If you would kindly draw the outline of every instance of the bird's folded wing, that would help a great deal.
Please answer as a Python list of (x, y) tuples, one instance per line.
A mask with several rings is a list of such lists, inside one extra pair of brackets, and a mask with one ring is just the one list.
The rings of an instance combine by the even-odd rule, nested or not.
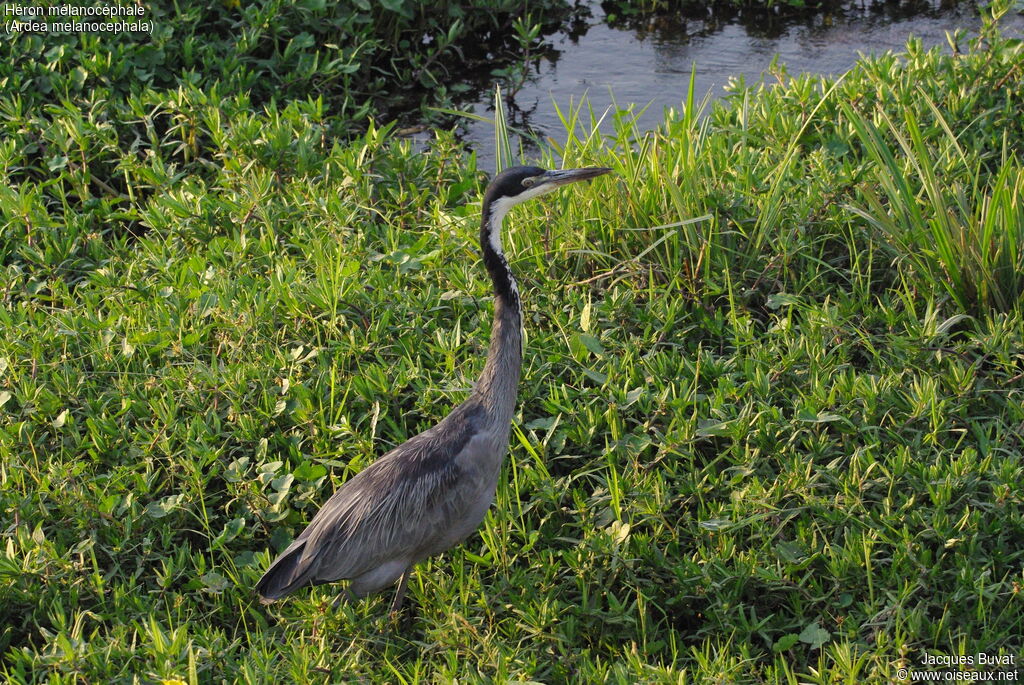
[(324, 505), (300, 537), (306, 540), (301, 565), (316, 563), (320, 568), (319, 577), (329, 574), (334, 579), (354, 577), (403, 554), (413, 555), (447, 521), (452, 521), (467, 504), (460, 496), (464, 489), (460, 483), (472, 488), (480, 475), (460, 457), (465, 451), (475, 451), (481, 442), (475, 414), (455, 411), (436, 426), (420, 434), (383, 456), (344, 484)]

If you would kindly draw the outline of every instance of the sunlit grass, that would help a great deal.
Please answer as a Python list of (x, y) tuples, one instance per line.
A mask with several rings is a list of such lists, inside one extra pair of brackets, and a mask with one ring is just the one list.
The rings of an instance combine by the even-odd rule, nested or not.
[(866, 207), (854, 210), (878, 230), (921, 279), (928, 279), (931, 291), (946, 291), (960, 309), (970, 313), (992, 309), (1003, 311), (1019, 309), (1024, 293), (1024, 176), (1014, 154), (1003, 148), (994, 175), (988, 167), (994, 162), (978, 158), (976, 151), (964, 151), (945, 119), (932, 102), (923, 98), (945, 135), (933, 143), (926, 140), (917, 114), (908, 109), (903, 112), (905, 132), (883, 111), (879, 115), (887, 132), (894, 138), (902, 155), (889, 148), (880, 130), (861, 115), (846, 109), (875, 166), (874, 172), (888, 205), (869, 188), (864, 191)]

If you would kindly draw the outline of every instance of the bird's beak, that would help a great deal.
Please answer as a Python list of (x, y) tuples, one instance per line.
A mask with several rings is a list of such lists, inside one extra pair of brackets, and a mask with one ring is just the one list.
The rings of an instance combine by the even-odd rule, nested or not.
[(575, 182), (589, 180), (612, 171), (612, 169), (601, 167), (587, 167), (589, 168), (556, 170), (548, 171), (540, 177), (539, 182), (535, 185), (550, 185), (555, 187)]

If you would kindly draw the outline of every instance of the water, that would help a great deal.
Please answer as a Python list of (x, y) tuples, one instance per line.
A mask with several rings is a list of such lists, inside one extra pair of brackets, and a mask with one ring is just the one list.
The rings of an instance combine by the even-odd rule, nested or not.
[[(722, 22), (666, 16), (635, 28), (611, 26), (600, 4), (591, 1), (589, 20), (549, 39), (554, 48), (515, 96), (510, 112), (511, 124), (560, 141), (565, 135), (553, 102), (564, 111), (585, 95), (597, 113), (611, 106), (650, 105), (640, 120), (642, 128), (655, 128), (667, 107), (679, 108), (685, 97), (694, 64), (697, 103), (707, 94), (713, 99), (724, 95), (724, 87), (732, 77), (743, 76), (749, 84), (757, 82), (776, 56), (791, 74), (803, 72), (837, 75), (849, 69), (860, 55), (902, 50), (909, 36), (919, 37), (926, 47), (947, 45), (946, 32), (961, 27), (974, 34), (982, 23), (972, 7), (935, 5), (928, 2), (847, 7), (837, 12), (796, 19), (736, 16)], [(480, 169), (495, 170), (493, 125), (471, 121), (465, 125), (465, 141), (477, 151)], [(471, 109), (478, 114), (493, 118), (493, 94), (484, 93)], [(1020, 32), (1024, 27), (1024, 17), (1016, 13), (1003, 18), (1003, 32)]]

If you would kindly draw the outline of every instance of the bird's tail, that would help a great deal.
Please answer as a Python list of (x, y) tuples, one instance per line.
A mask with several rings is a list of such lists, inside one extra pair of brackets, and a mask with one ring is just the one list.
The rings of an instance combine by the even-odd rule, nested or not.
[(308, 584), (312, 569), (308, 559), (303, 563), (302, 556), (305, 546), (305, 539), (294, 542), (276, 559), (255, 586), (256, 592), (260, 595), (262, 603), (267, 604), (279, 599)]

